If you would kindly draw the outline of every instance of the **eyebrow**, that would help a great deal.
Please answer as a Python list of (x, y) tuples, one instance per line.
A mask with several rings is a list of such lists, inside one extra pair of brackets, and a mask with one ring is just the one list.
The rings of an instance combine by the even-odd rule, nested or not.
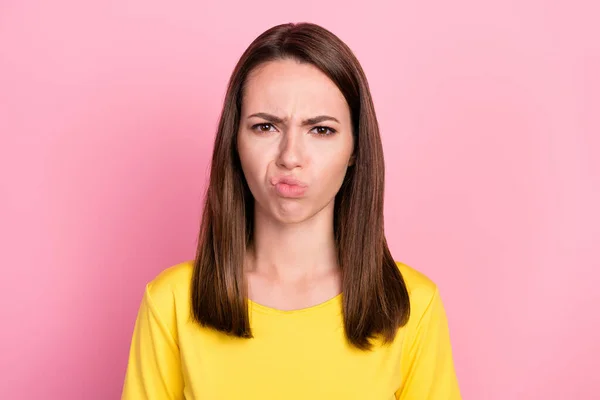
[[(320, 115), (310, 118), (306, 119), (302, 121), (302, 126), (314, 125), (326, 121), (333, 121), (339, 123), (337, 119), (331, 116), (325, 115)], [(271, 114), (261, 112), (257, 113), (253, 113), (246, 118), (257, 117), (264, 119), (271, 123), (285, 123), (286, 120)]]

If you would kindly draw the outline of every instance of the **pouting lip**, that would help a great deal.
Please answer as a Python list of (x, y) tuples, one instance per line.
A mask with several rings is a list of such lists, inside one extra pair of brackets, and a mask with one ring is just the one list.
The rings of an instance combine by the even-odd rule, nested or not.
[(302, 187), (306, 187), (307, 185), (303, 182), (291, 176), (278, 176), (280, 177), (275, 177), (271, 178), (271, 183), (272, 185), (276, 185), (279, 183), (283, 183), (285, 184), (298, 186)]

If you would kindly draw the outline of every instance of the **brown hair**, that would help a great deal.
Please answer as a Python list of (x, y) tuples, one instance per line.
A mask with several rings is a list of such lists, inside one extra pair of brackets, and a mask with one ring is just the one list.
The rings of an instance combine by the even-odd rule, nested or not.
[(191, 297), (193, 318), (200, 324), (237, 337), (252, 338), (248, 314), (247, 289), (243, 270), (246, 248), (253, 240), (254, 199), (245, 180), (236, 146), (243, 90), (248, 74), (259, 65), (270, 61), (289, 58), (316, 66), (334, 82), (345, 97), (350, 109), (355, 147), (354, 164), (349, 167), (334, 203), (334, 232), (342, 278), (343, 310), (346, 337), (351, 344), (360, 349), (371, 349), (371, 339), (380, 334), (386, 343), (394, 339), (398, 328), (406, 324), (410, 313), (409, 297), (405, 283), (387, 245), (384, 230), (383, 211), (384, 189), (384, 159), (378, 124), (366, 77), (358, 61), (348, 46), (330, 31), (311, 23), (289, 23), (270, 28), (255, 39), (242, 55), (230, 78), (218, 127), (213, 151), (209, 184), (206, 194), (192, 281)]

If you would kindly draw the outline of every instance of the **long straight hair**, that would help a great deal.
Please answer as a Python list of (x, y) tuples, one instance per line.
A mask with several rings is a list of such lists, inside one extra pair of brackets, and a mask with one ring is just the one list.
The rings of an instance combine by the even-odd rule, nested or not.
[(383, 209), (384, 193), (384, 159), (378, 124), (367, 80), (361, 66), (349, 47), (331, 32), (320, 26), (309, 23), (289, 23), (270, 28), (255, 39), (242, 55), (230, 77), (213, 149), (209, 183), (205, 198), (191, 288), (192, 317), (200, 324), (240, 338), (253, 338), (249, 321), (246, 279), (243, 272), (246, 250), (253, 240), (254, 199), (245, 180), (236, 145), (244, 87), (249, 73), (256, 67), (269, 61), (291, 59), (314, 65), (330, 78), (338, 87), (349, 105), (355, 146), (353, 163), (348, 169), (341, 187), (334, 200), (334, 231), (338, 262), (341, 269), (344, 325), (346, 337), (350, 344), (365, 351), (372, 348), (371, 338), (381, 337), (386, 344), (393, 340), (399, 328), (407, 323), (410, 311), (409, 297), (404, 280), (389, 250), (384, 233)]

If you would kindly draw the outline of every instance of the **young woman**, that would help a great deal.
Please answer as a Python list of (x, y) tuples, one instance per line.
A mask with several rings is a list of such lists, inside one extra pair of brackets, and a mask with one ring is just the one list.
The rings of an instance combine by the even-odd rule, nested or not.
[(323, 400), (460, 399), (445, 312), (436, 285), (424, 275), (391, 257), (384, 234), (383, 208), (384, 192), (384, 160), (377, 120), (366, 77), (351, 50), (331, 32), (311, 23), (277, 25), (260, 35), (243, 54), (231, 77), (217, 131), (196, 259), (166, 269), (147, 285), (135, 325), (122, 399), (264, 399)]

